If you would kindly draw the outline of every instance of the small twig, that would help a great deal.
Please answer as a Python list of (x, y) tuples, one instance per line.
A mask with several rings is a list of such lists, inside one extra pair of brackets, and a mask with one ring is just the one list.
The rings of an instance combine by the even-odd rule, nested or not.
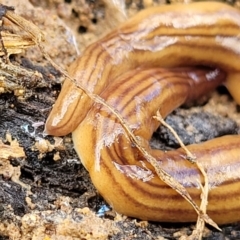
[[(201, 203), (200, 208), (203, 213), (207, 213), (208, 198), (209, 188), (209, 183), (207, 174), (203, 167), (200, 163), (196, 161), (196, 163), (204, 178), (204, 186), (200, 183), (199, 182), (202, 191), (201, 196)], [(198, 217), (197, 223), (196, 225), (196, 229), (194, 230), (190, 239), (192, 240), (196, 239), (201, 240), (202, 238), (203, 232), (205, 227), (205, 223), (202, 218)]]
[[(209, 186), (208, 177), (202, 165), (197, 161), (196, 160), (196, 156), (195, 156), (189, 151), (180, 138), (176, 132), (170, 125), (165, 122), (160, 113), (158, 109), (157, 114), (153, 118), (157, 120), (164, 126), (170, 130), (179, 143), (182, 149), (186, 152), (187, 156), (187, 160), (192, 161), (190, 162), (195, 163), (200, 171), (204, 178), (204, 188), (200, 182), (199, 184), (200, 186), (202, 191), (201, 196), (201, 202), (200, 209), (204, 215), (205, 214), (207, 213), (208, 198)], [(198, 219), (197, 221), (196, 228), (188, 239), (193, 240), (197, 239), (201, 240), (205, 225), (205, 221), (203, 217), (200, 215), (198, 215)], [(221, 229), (217, 228), (217, 229), (221, 231)]]
[(160, 113), (159, 110), (158, 110), (156, 114), (156, 116), (152, 117), (157, 120), (164, 126), (169, 129), (171, 133), (172, 133), (179, 143), (179, 144), (184, 151), (185, 151), (187, 156), (186, 159), (193, 163), (195, 162), (196, 158), (197, 157), (193, 155), (186, 147), (176, 132), (170, 125), (165, 122)]

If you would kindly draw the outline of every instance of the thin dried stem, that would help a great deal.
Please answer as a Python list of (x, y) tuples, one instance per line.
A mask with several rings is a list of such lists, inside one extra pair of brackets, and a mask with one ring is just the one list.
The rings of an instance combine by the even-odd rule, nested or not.
[(186, 157), (190, 162), (194, 163), (196, 159), (196, 156), (195, 156), (189, 151), (180, 138), (176, 132), (170, 125), (165, 122), (161, 115), (159, 111), (157, 111), (156, 116), (153, 117), (153, 118), (158, 120), (162, 125), (169, 129), (171, 133), (172, 133), (179, 143), (179, 144), (181, 147), (186, 153), (187, 157)]
[[(200, 182), (199, 184), (201, 188), (202, 191), (201, 196), (201, 202), (200, 209), (204, 215), (205, 213), (206, 215), (207, 211), (208, 200), (209, 186), (208, 177), (202, 165), (197, 161), (196, 160), (196, 156), (195, 156), (189, 151), (180, 138), (176, 132), (170, 125), (165, 122), (161, 115), (159, 111), (157, 111), (156, 116), (152, 117), (157, 120), (164, 126), (170, 130), (179, 143), (182, 149), (186, 152), (187, 156), (187, 160), (192, 161), (190, 162), (195, 163), (200, 171), (204, 178), (204, 187)], [(205, 222), (201, 215), (198, 215), (198, 219), (197, 221), (196, 228), (190, 237), (189, 240), (202, 239), (202, 236), (205, 225)], [(216, 229), (220, 230), (219, 228)]]
[[(208, 176), (207, 176), (206, 172), (203, 167), (199, 162), (196, 162), (197, 165), (199, 170), (200, 170), (204, 178), (204, 187), (200, 182), (201, 191), (202, 189), (201, 198), (201, 203), (200, 208), (203, 213), (206, 213), (207, 211), (208, 200), (209, 186)], [(205, 222), (199, 216), (197, 221), (196, 228), (193, 232), (192, 235), (194, 238), (192, 239), (196, 239), (201, 240), (202, 238), (203, 233), (205, 226)]]

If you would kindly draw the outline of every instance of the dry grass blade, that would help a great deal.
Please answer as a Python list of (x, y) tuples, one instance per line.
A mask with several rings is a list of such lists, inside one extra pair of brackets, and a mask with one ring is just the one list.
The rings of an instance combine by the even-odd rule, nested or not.
[(183, 148), (186, 153), (187, 157), (186, 155), (187, 160), (188, 160), (193, 163), (195, 162), (196, 158), (186, 147), (183, 143), (182, 141), (172, 127), (165, 122), (161, 115), (159, 111), (158, 110), (156, 116), (152, 117), (157, 120), (164, 126), (169, 129), (174, 136), (177, 140), (182, 148)]
[(154, 118), (155, 119), (156, 119), (164, 126), (169, 129), (174, 136), (177, 140), (182, 148), (186, 153), (187, 156), (186, 159), (193, 163), (195, 163), (200, 171), (204, 178), (204, 185), (203, 187), (201, 183), (199, 183), (202, 191), (201, 198), (201, 202), (200, 209), (201, 211), (204, 215), (198, 215), (198, 220), (196, 225), (196, 229), (193, 233), (189, 240), (192, 239), (202, 239), (202, 235), (205, 225), (205, 221), (216, 228), (217, 229), (221, 231), (221, 230), (214, 221), (213, 222), (210, 218), (206, 221), (203, 216), (204, 216), (207, 212), (208, 198), (208, 194), (209, 190), (208, 186), (208, 177), (203, 167), (197, 160), (195, 156), (189, 151), (173, 128), (165, 122), (161, 115), (159, 110)]

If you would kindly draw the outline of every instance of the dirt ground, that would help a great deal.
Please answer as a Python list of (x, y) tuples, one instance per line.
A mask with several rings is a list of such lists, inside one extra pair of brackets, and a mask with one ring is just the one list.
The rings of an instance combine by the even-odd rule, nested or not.
[[(31, 47), (21, 53), (10, 56), (11, 64), (17, 68), (18, 74), (9, 74), (6, 69), (0, 70), (1, 75), (8, 76), (9, 82), (0, 95), (0, 144), (1, 154), (5, 153), (11, 158), (0, 161), (0, 240), (11, 239), (42, 239), (46, 240), (55, 239), (108, 239), (112, 240), (176, 239), (183, 235), (189, 235), (195, 227), (194, 223), (178, 224), (146, 222), (120, 215), (113, 211), (97, 192), (74, 150), (70, 135), (62, 138), (56, 138), (43, 135), (44, 123), (61, 88), (62, 76), (43, 56), (38, 47)], [(0, 0), (2, 4), (15, 7), (15, 12), (32, 21), (42, 30), (46, 38), (44, 45), (45, 50), (57, 65), (65, 69), (83, 50), (87, 45), (96, 40), (110, 30), (119, 21), (118, 17), (112, 15), (107, 2), (91, 0), (31, 0)], [(227, 134), (240, 134), (240, 117), (239, 108), (229, 95), (224, 87), (220, 87), (214, 92), (190, 107), (183, 107), (174, 111), (167, 119), (168, 123), (173, 126), (185, 144), (196, 143)], [(235, 223), (229, 225), (221, 226), (222, 232), (210, 228), (206, 228), (203, 239), (240, 239), (240, 223)], [(153, 136), (152, 143), (153, 147), (169, 149), (178, 147), (178, 144), (166, 128), (160, 128)], [(126, 0), (127, 15), (133, 15), (142, 8), (165, 3), (165, 1), (139, 0)], [(20, 69), (25, 69), (29, 74), (22, 73)], [(237, 0), (234, 5), (239, 6)], [(0, 91), (2, 80), (0, 77)]]

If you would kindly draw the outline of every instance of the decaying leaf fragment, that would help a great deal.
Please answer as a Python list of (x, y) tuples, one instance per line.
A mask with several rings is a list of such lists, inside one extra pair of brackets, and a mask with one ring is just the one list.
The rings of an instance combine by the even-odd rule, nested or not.
[(15, 167), (11, 165), (10, 160), (16, 158), (25, 158), (26, 156), (23, 148), (19, 146), (19, 144), (16, 140), (12, 140), (11, 135), (7, 134), (6, 138), (10, 144), (4, 144), (1, 139), (0, 142), (0, 175), (4, 175), (4, 178), (8, 178), (24, 187), (25, 188), (29, 188), (29, 187), (20, 181), (19, 178), (21, 173), (20, 168), (20, 166)]
[(25, 158), (26, 156), (23, 148), (19, 146), (19, 144), (17, 140), (15, 138), (14, 141), (9, 133), (6, 134), (6, 140), (10, 143), (8, 144), (4, 144), (0, 138), (0, 159), (20, 158)]
[(23, 148), (19, 146), (19, 144), (15, 141), (12, 142), (11, 145), (8, 145), (4, 144), (0, 139), (0, 159), (18, 158), (24, 158), (25, 156), (25, 154)]
[(24, 68), (18, 65), (12, 64), (9, 59), (10, 55), (22, 53), (26, 49), (36, 45), (41, 42), (44, 38), (43, 34), (38, 27), (33, 24), (33, 23), (14, 13), (14, 8), (10, 7), (0, 4), (0, 94), (5, 92), (9, 92), (13, 91), (16, 96), (24, 96), (26, 88), (43, 87), (47, 86), (47, 84), (43, 77), (41, 73)]
[(4, 55), (7, 53), (8, 56), (12, 54), (16, 54), (20, 53), (25, 49), (30, 47), (36, 45), (36, 42), (41, 42), (44, 38), (44, 36), (37, 26), (36, 26), (31, 22), (18, 15), (14, 13), (14, 8), (0, 4), (0, 13), (1, 35), (1, 39), (2, 45), (0, 48), (0, 55)]

